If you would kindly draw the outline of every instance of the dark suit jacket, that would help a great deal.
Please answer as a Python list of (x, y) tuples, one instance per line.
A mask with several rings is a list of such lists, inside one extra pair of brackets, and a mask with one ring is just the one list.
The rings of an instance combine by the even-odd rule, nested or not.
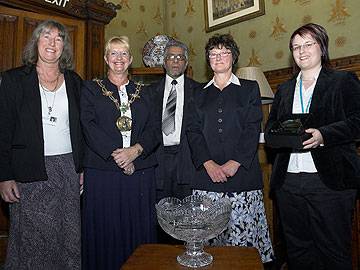
[[(189, 125), (187, 129), (187, 134), (197, 172), (193, 182), (193, 188), (211, 191), (222, 192), (240, 192), (244, 191), (257, 190), (263, 187), (261, 171), (257, 153), (257, 148), (259, 139), (260, 127), (262, 116), (260, 94), (259, 88), (257, 83), (253, 81), (245, 80), (240, 79), (240, 86), (231, 83), (221, 91), (212, 85), (195, 93), (193, 100), (190, 104), (194, 106), (194, 113), (189, 121)], [(234, 160), (240, 163), (241, 165), (237, 172), (233, 177), (229, 177), (226, 183), (213, 183), (202, 164), (206, 161), (210, 159), (221, 165), (225, 163), (229, 160)]]
[[(353, 74), (348, 72), (338, 71), (323, 68), (320, 73), (315, 87), (309, 111), (311, 116), (307, 122), (305, 128), (317, 128), (321, 133), (324, 140), (324, 146), (310, 150), (316, 168), (322, 181), (330, 188), (337, 190), (360, 187), (360, 159), (356, 152), (355, 142), (354, 141), (360, 137), (360, 84), (358, 78)], [(267, 138), (269, 130), (276, 120), (282, 121), (293, 118), (292, 107), (296, 81), (296, 77), (279, 86), (278, 90), (275, 96), (268, 122), (266, 126), (265, 139)], [(276, 156), (271, 179), (271, 186), (276, 189), (281, 187), (285, 177), (290, 156), (291, 149), (281, 149)]]
[[(115, 149), (123, 147), (122, 135), (116, 126), (116, 120), (120, 115), (114, 103), (107, 97), (103, 95), (101, 89), (95, 81), (84, 81), (81, 98), (81, 121), (87, 146), (85, 151), (84, 166), (92, 168), (117, 171), (121, 170), (117, 165), (111, 156), (111, 154)], [(155, 166), (156, 164), (156, 159), (153, 153), (158, 145), (159, 141), (155, 134), (154, 127), (153, 115), (148, 93), (146, 88), (142, 88), (140, 94), (140, 98), (135, 100), (131, 105), (132, 120), (131, 145), (138, 143), (142, 146), (144, 150), (143, 154), (134, 161), (135, 169), (137, 170)], [(120, 100), (117, 87), (106, 78), (102, 81), (108, 91), (112, 91), (115, 98)], [(135, 85), (131, 80), (126, 88), (128, 96), (135, 93)]]
[[(38, 78), (35, 66), (30, 67), (24, 66), (4, 72), (0, 89), (0, 181), (13, 180), (24, 182), (46, 180), (47, 176), (44, 161), (44, 143), (42, 123), (41, 101)], [(82, 171), (83, 142), (79, 114), (79, 104), (81, 84), (82, 80), (75, 72), (66, 70), (64, 74), (69, 105), (69, 112), (70, 134), (74, 161), (77, 172)]]
[[(186, 137), (185, 128), (187, 124), (186, 119), (188, 115), (192, 115), (192, 111), (189, 111), (188, 104), (190, 98), (193, 94), (195, 89), (201, 84), (185, 76), (184, 81), (184, 100), (183, 115), (182, 128), (180, 138), (179, 152), (177, 156), (177, 179), (179, 184), (189, 184), (193, 177), (195, 168), (191, 160), (191, 157), (188, 142)], [(165, 77), (159, 81), (149, 86), (149, 92), (151, 92), (152, 97), (157, 121), (157, 125), (158, 135), (161, 142), (160, 146), (156, 152), (156, 156), (159, 164), (155, 171), (156, 175), (157, 188), (162, 189), (165, 179), (164, 180), (163, 156), (164, 150), (161, 124), (162, 118), (162, 111), (164, 94), (165, 86)]]

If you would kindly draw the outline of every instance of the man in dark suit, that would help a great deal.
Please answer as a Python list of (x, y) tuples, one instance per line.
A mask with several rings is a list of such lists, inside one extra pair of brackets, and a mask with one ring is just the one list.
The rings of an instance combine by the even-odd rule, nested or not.
[(154, 96), (155, 105), (158, 122), (161, 123), (162, 139), (162, 144), (158, 149), (156, 154), (159, 165), (156, 170), (157, 194), (157, 201), (164, 197), (173, 196), (181, 199), (191, 194), (190, 183), (192, 177), (195, 169), (191, 159), (190, 152), (185, 132), (186, 122), (185, 124), (186, 115), (190, 113), (187, 104), (195, 88), (200, 84), (184, 75), (188, 62), (188, 49), (186, 45), (176, 40), (170, 40), (166, 46), (164, 52), (164, 68), (166, 71), (166, 76), (156, 83), (150, 86), (150, 90)]

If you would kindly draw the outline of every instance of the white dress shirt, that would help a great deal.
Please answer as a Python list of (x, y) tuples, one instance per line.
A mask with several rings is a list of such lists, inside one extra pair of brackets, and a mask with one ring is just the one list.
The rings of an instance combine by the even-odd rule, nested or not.
[[(236, 84), (234, 85), (239, 85), (240, 87), (240, 82), (238, 77), (234, 74), (232, 72), (231, 76), (225, 86), (225, 87), (227, 86), (231, 83)], [(204, 89), (208, 87), (213, 84), (218, 88), (220, 88), (218, 87), (220, 86), (216, 85), (216, 83), (213, 77), (212, 80), (209, 81), (204, 88)]]
[[(177, 83), (175, 86), (176, 87), (177, 95), (176, 99), (175, 122), (175, 131), (172, 133), (168, 135), (163, 134), (163, 138), (164, 146), (178, 145), (180, 143), (180, 139), (182, 124), (183, 115), (184, 95), (184, 75), (182, 75), (176, 79)], [(162, 110), (163, 114), (164, 112), (168, 98), (172, 86), (171, 82), (175, 79), (172, 78), (168, 75), (166, 75), (165, 83), (165, 87), (163, 101), (163, 106)]]
[[(126, 91), (126, 87), (129, 83), (129, 80), (126, 84), (122, 85), (118, 91), (120, 99), (120, 103), (123, 104), (127, 104), (128, 102), (128, 96)], [(128, 147), (130, 147), (131, 139), (131, 130), (129, 131), (121, 131), (123, 142), (123, 148)], [(131, 119), (132, 118), (131, 109), (130, 108), (124, 113), (122, 113), (120, 114), (128, 117)]]
[[(316, 173), (317, 171), (313, 160), (310, 151), (305, 152), (297, 153), (291, 153), (289, 162), (287, 172), (294, 173), (306, 172), (309, 173)], [(305, 109), (310, 107), (312, 97), (314, 90), (321, 68), (314, 77), (314, 82), (305, 90), (303, 86), (302, 91), (302, 95), (304, 111)], [(303, 113), (302, 110), (300, 99), (300, 80), (302, 73), (300, 72), (298, 76), (295, 88), (293, 104), (292, 113), (296, 114)], [(310, 113), (307, 111), (303, 112), (306, 113)]]

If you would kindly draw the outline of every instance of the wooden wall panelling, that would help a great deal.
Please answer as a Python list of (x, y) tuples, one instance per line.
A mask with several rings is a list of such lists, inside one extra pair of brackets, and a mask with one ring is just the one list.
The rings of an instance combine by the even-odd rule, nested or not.
[(23, 33), (20, 38), (21, 38), (22, 44), (21, 43), (21, 48), (24, 48), (30, 39), (32, 35), (32, 33), (40, 22), (42, 21), (41, 18), (39, 18), (37, 14), (33, 13), (23, 12), (22, 11), (21, 16), (23, 16)]
[(0, 47), (0, 66), (4, 68), (4, 69), (8, 69), (15, 66), (17, 61), (16, 56), (17, 56), (16, 47), (17, 49), (16, 42), (18, 34), (18, 20), (19, 20), (18, 16), (6, 14), (6, 12), (2, 12), (0, 9), (0, 34), (1, 38)]
[(67, 27), (71, 39), (74, 56), (73, 54), (74, 65), (75, 69), (82, 78), (85, 78), (86, 74), (86, 67), (88, 63), (85, 57), (85, 23), (81, 21), (81, 23), (74, 24), (66, 23), (65, 24)]
[(104, 33), (104, 27), (103, 23), (100, 23), (92, 20), (87, 23), (87, 44), (88, 46), (86, 51), (86, 55), (88, 62), (86, 68), (86, 73), (92, 78), (99, 78), (103, 76), (105, 71), (104, 66), (104, 38), (105, 40)]
[[(32, 12), (38, 15), (38, 20), (53, 18), (63, 23), (69, 27), (70, 33), (73, 29), (74, 39), (74, 43), (76, 70), (84, 79), (90, 79), (104, 75), (103, 52), (105, 25), (109, 23), (116, 15), (116, 10), (120, 9), (120, 5), (115, 5), (102, 0), (75, 0), (67, 1), (23, 0), (0, 0), (0, 8), (11, 8), (18, 11), (27, 12)], [(16, 55), (17, 61), (21, 61), (21, 53)], [(74, 20), (80, 23), (64, 23), (70, 20)], [(5, 69), (0, 65), (0, 71), (9, 68), (7, 65)]]
[[(1, 46), (2, 62), (0, 67), (0, 71), (6, 70), (13, 67), (21, 65), (22, 51), (28, 41), (31, 37), (33, 31), (40, 22), (49, 18), (49, 16), (5, 7), (0, 5), (0, 13), (3, 17), (8, 18), (6, 17), (16, 18), (12, 24), (7, 23), (3, 25), (1, 20), (1, 32), (4, 32), (4, 37), (9, 37), (9, 39), (4, 38)], [(85, 23), (84, 21), (52, 16), (52, 18), (66, 25), (69, 31), (73, 48), (75, 69), (81, 76), (85, 77), (85, 69), (84, 71), (85, 64), (84, 49), (85, 39), (84, 35), (85, 29)]]

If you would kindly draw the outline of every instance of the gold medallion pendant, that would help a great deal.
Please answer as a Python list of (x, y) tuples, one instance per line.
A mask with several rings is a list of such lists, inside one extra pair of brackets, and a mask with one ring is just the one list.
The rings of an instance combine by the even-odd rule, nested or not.
[(132, 119), (129, 117), (125, 116), (121, 116), (117, 119), (116, 124), (117, 128), (122, 132), (127, 131), (131, 131), (132, 125)]
[[(120, 114), (125, 114), (129, 109), (130, 111), (130, 106), (136, 99), (140, 99), (140, 93), (142, 86), (145, 86), (140, 82), (135, 82), (135, 93), (129, 95), (132, 97), (129, 99), (127, 103), (121, 103), (113, 96), (113, 92), (106, 89), (105, 85), (104, 85), (102, 80), (98, 79), (94, 79), (94, 81), (98, 84), (101, 89), (102, 93), (104, 96), (109, 98), (115, 105)], [(124, 115), (119, 117), (116, 121), (116, 125), (118, 129), (122, 132), (131, 131), (132, 127), (132, 119), (129, 117)]]

